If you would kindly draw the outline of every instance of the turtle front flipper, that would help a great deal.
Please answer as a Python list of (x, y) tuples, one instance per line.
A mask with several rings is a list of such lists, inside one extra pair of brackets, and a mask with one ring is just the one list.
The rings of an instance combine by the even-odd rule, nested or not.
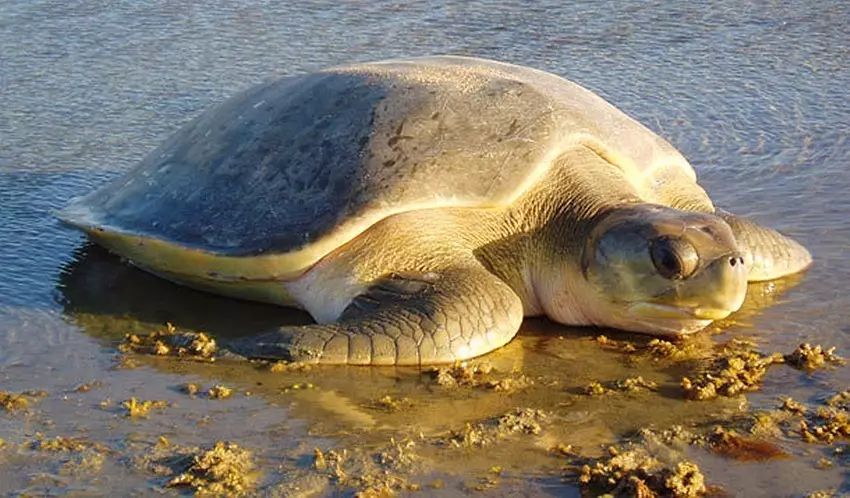
[(381, 278), (351, 302), (337, 322), (302, 326), (288, 326), (233, 342), (228, 349), (245, 357), (329, 364), (378, 365), (420, 365), (444, 363), (468, 359), (495, 350), (510, 341), (517, 332), (523, 317), (522, 302), (510, 287), (478, 265), (426, 273), (392, 273)]
[(771, 228), (764, 227), (746, 218), (737, 216), (719, 209), (715, 213), (729, 224), (736, 239), (739, 249), (743, 253), (745, 263), (748, 269), (748, 281), (762, 281), (774, 279), (799, 272), (810, 266), (812, 258), (808, 250), (796, 241)]

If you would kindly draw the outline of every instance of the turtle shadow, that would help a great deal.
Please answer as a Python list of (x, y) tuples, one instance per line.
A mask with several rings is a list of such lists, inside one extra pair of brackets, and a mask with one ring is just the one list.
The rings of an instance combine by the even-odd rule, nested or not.
[(71, 261), (61, 268), (57, 284), (58, 300), (67, 319), (80, 327), (88, 334), (99, 339), (118, 340), (127, 332), (162, 326), (167, 322), (181, 329), (204, 331), (221, 338), (246, 337), (278, 326), (311, 323), (311, 318), (307, 313), (294, 309), (222, 297), (181, 286), (140, 270), (97, 245), (86, 243), (75, 250)]

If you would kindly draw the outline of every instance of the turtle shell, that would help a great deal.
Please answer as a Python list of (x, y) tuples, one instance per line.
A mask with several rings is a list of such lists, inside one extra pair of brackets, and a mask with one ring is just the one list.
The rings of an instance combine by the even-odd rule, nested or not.
[(91, 194), (75, 200), (58, 216), (87, 232), (99, 243), (153, 271), (196, 275), (200, 278), (268, 279), (296, 277), (322, 257), (389, 215), (423, 208), (507, 206), (545, 177), (558, 154), (579, 143), (590, 147), (626, 174), (648, 201), (662, 202), (664, 185), (684, 181), (695, 185), (695, 174), (685, 159), (662, 139), (585, 88), (543, 71), (481, 59), (444, 56), (352, 65), (274, 80), (247, 90), (214, 107), (184, 126), (131, 170)]

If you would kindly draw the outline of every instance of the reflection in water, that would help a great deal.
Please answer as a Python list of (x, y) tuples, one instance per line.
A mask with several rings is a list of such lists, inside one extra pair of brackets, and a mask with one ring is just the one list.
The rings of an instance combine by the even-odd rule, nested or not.
[(718, 331), (727, 329), (733, 326), (752, 328), (754, 320), (762, 310), (781, 302), (783, 295), (801, 283), (805, 277), (806, 272), (797, 274), (791, 275), (781, 279), (763, 282), (753, 282), (748, 284), (747, 293), (745, 300), (740, 310), (723, 320), (717, 321), (709, 327), (708, 331)]
[(57, 285), (61, 293), (64, 312), (93, 336), (119, 340), (127, 331), (128, 322), (138, 322), (159, 327), (168, 321), (179, 328), (206, 331), (219, 337), (246, 336), (281, 325), (301, 324), (310, 322), (310, 316), (298, 310), (226, 298), (193, 290), (167, 281), (142, 271), (128, 264), (96, 245), (86, 244), (76, 250), (72, 259), (62, 270)]

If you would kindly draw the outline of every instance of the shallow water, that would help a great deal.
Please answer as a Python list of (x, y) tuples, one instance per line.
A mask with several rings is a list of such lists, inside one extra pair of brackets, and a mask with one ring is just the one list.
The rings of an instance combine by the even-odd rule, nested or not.
[[(845, 1), (814, 2), (717, 2), (695, 9), (659, 3), (598, 2), (566, 7), (555, 1), (508, 7), (495, 2), (300, 2), (239, 2), (223, 8), (218, 2), (89, 2), (9, 1), (0, 7), (0, 390), (44, 389), (48, 394), (26, 414), (0, 414), (0, 494), (76, 492), (87, 495), (159, 489), (164, 479), (133, 463), (163, 435), (179, 445), (209, 445), (222, 438), (254, 451), (266, 491), (282, 494), (295, 488), (335, 494), (309, 471), (314, 447), (377, 449), (394, 438), (413, 437), (420, 457), (410, 481), (424, 484), (428, 494), (461, 495), (485, 478), (493, 464), (505, 469), (491, 494), (572, 495), (578, 488), (561, 480), (561, 461), (545, 450), (556, 441), (573, 443), (590, 453), (641, 426), (702, 423), (718, 413), (740, 410), (741, 399), (699, 403), (682, 401), (675, 388), (685, 368), (628, 361), (627, 355), (599, 347), (592, 337), (604, 331), (560, 327), (538, 319), (527, 322), (516, 341), (488, 358), (500, 372), (517, 371), (536, 380), (533, 387), (512, 395), (480, 390), (443, 391), (415, 370), (332, 367), (299, 374), (272, 374), (254, 365), (198, 363), (142, 358), (137, 369), (114, 368), (117, 341), (128, 331), (145, 331), (167, 322), (220, 335), (248, 334), (277, 323), (306, 321), (304, 314), (210, 296), (174, 286), (130, 268), (57, 223), (49, 212), (128, 168), (183, 123), (214, 102), (263, 79), (346, 62), (435, 53), (477, 55), (546, 69), (584, 84), (668, 139), (690, 159), (716, 204), (793, 234), (813, 251), (816, 265), (801, 279), (773, 284), (781, 289), (760, 300), (754, 291), (745, 309), (714, 335), (704, 334), (694, 340), (707, 344), (738, 336), (756, 339), (764, 351), (789, 351), (802, 341), (838, 346), (838, 353), (850, 353), (850, 171), (850, 36), (850, 7)], [(818, 470), (812, 464), (829, 450), (787, 439), (780, 442), (795, 458), (767, 463), (738, 463), (702, 454), (695, 455), (710, 481), (739, 496), (796, 495), (823, 488), (850, 489), (845, 467)], [(432, 441), (465, 424), (500, 414), (516, 406), (548, 409), (551, 421), (541, 436), (512, 438), (483, 451), (444, 449)], [(751, 407), (773, 407), (779, 394), (810, 402), (850, 385), (848, 367), (808, 375), (779, 366), (771, 370), (761, 391), (745, 397)], [(36, 434), (79, 435), (106, 445), (110, 450), (101, 469), (87, 473), (62, 470), (63, 458), (20, 448)], [(662, 385), (660, 392), (596, 400), (574, 394), (592, 379), (607, 381), (639, 374)], [(116, 404), (130, 396), (171, 401), (173, 406), (138, 422), (123, 418)], [(187, 381), (227, 384), (239, 390), (232, 399), (217, 401), (183, 395), (176, 387)], [(412, 406), (396, 414), (375, 410), (369, 403), (385, 394), (412, 399)], [(294, 391), (285, 387), (311, 381), (317, 389)], [(604, 332), (640, 346), (646, 339)], [(74, 392), (75, 386), (99, 380), (89, 392)], [(444, 487), (426, 487), (439, 478)]]

